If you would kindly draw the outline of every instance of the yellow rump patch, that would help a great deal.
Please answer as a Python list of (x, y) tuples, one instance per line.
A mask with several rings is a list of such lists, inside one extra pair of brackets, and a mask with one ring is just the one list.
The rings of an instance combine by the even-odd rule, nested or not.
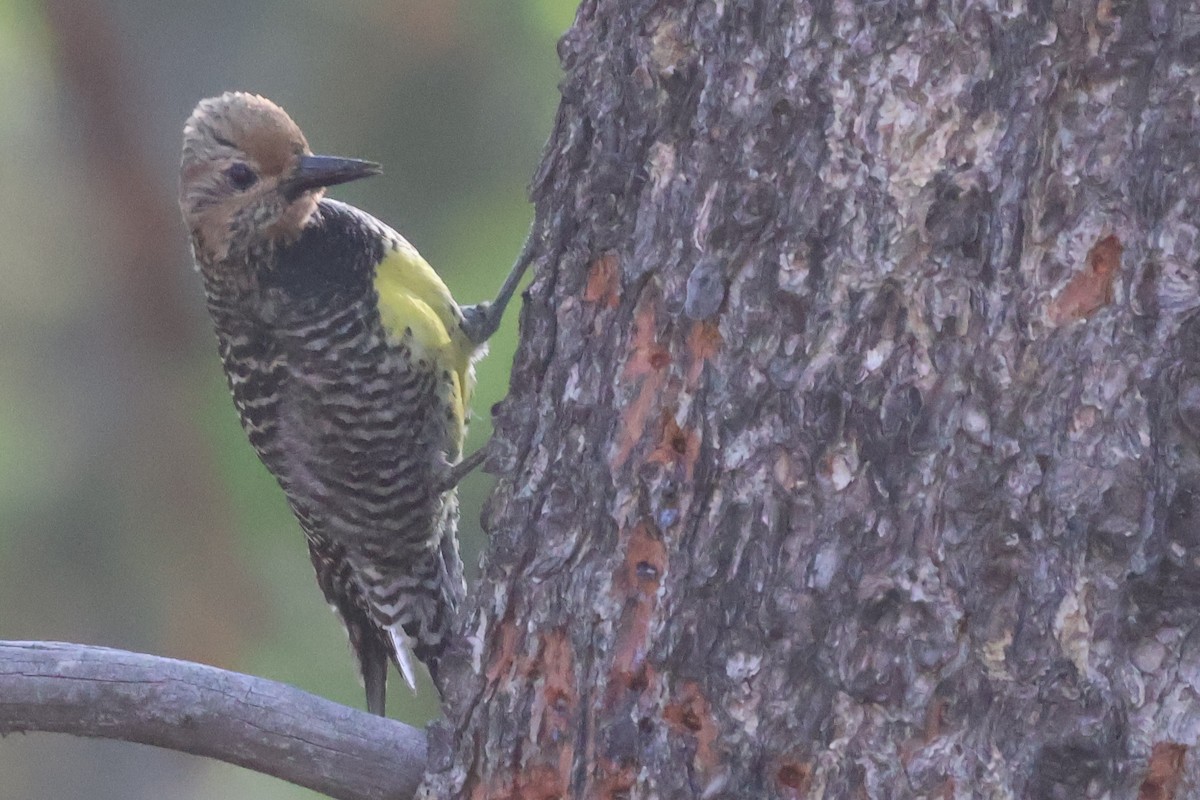
[(378, 295), (380, 318), (385, 329), (396, 342), (404, 339), (406, 330), (412, 331), (409, 341), (417, 358), (425, 357), (451, 374), (450, 385), (444, 388), (455, 417), (455, 437), (461, 450), (467, 408), (474, 385), (472, 363), (473, 348), (461, 331), (457, 306), (444, 282), (411, 244), (402, 239), (396, 249), (389, 252), (376, 268), (374, 287)]

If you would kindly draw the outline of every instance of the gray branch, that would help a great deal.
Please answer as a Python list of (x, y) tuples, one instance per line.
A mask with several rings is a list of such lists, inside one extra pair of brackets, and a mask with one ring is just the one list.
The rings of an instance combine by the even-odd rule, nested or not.
[(131, 741), (214, 758), (286, 780), (342, 800), (411, 799), (421, 781), (426, 757), (425, 734), (415, 728), (341, 705), (276, 682), (193, 663), (105, 648), (50, 642), (0, 642), (0, 736), (13, 732), (44, 731)]

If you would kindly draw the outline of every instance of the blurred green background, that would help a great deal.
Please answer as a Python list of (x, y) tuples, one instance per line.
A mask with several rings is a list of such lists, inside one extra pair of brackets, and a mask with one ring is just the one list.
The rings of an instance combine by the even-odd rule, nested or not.
[[(225, 388), (175, 203), (181, 125), (198, 99), (235, 87), (266, 94), (289, 110), (317, 151), (383, 162), (385, 176), (335, 190), (331, 195), (362, 206), (406, 234), (443, 275), (461, 303), (486, 299), (498, 287), (521, 243), (531, 215), (525, 194), (558, 101), (555, 42), (571, 22), (575, 0), (349, 0), (344, 2), (95, 0), (0, 0), (0, 489), (0, 638), (66, 640), (145, 651), (267, 676), (361, 708), (363, 699), (345, 637), (317, 590), (301, 536), (274, 482), (257, 462), (241, 433)], [(0, 739), (0, 800), (184, 798), (297, 798), (317, 796), (240, 769), (146, 747), (34, 733)], [(516, 314), (511, 312), (482, 367), (470, 450), (489, 435), (488, 408), (504, 395), (515, 341)], [(464, 557), (473, 570), (480, 550), (479, 511), (492, 479), (477, 474), (463, 490)], [(414, 699), (393, 674), (390, 714), (420, 725), (436, 712), (431, 684)]]

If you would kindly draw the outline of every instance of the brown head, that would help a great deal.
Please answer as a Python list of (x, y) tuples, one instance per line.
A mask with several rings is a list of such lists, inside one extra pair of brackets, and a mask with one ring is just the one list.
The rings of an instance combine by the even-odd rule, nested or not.
[(200, 264), (214, 264), (246, 252), (252, 246), (270, 240), (294, 240), (313, 213), (325, 187), (380, 173), (379, 165), (366, 161), (313, 155), (301, 130), (280, 106), (263, 97), (242, 92), (231, 92), (201, 101), (185, 124), (180, 184), (180, 204)]

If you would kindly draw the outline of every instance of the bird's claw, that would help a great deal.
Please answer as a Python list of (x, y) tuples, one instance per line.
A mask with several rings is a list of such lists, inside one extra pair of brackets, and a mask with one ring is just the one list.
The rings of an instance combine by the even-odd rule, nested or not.
[(486, 301), (462, 308), (463, 317), (461, 328), (471, 342), (477, 345), (484, 343), (495, 333), (499, 326), (500, 314), (495, 313), (495, 308), (492, 302)]
[(438, 487), (438, 494), (452, 490), (471, 472), (482, 464), (487, 455), (487, 446), (485, 445), (454, 464), (449, 465)]

